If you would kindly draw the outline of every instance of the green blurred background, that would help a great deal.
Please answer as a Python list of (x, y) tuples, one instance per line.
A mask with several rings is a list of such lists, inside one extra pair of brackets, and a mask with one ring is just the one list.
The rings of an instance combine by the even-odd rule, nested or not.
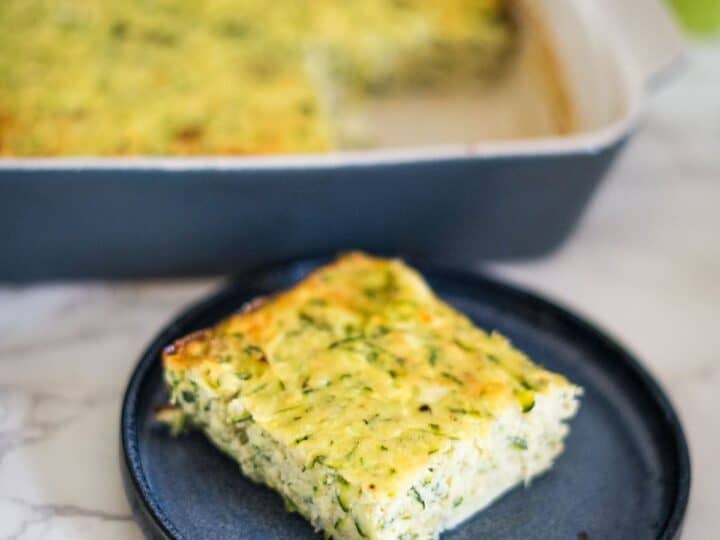
[(669, 4), (673, 7), (685, 29), (692, 35), (700, 37), (716, 37), (720, 36), (720, 0), (667, 0)]

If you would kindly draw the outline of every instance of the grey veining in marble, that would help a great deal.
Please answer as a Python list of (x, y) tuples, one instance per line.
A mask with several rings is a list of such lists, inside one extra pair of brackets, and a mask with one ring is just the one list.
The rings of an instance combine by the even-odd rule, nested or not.
[[(720, 469), (715, 464), (720, 451), (720, 423), (717, 419), (716, 395), (720, 380), (720, 210), (720, 46), (695, 46), (683, 78), (653, 98), (643, 125), (597, 194), (578, 231), (560, 251), (540, 261), (491, 265), (491, 272), (540, 291), (592, 318), (639, 354), (669, 392), (685, 423), (690, 443), (695, 473), (685, 539), (708, 539), (720, 529), (717, 494), (720, 489)], [(118, 469), (117, 442), (120, 399), (134, 362), (152, 334), (181, 307), (212, 289), (219, 279), (132, 284), (66, 284), (0, 289), (0, 539), (141, 539), (125, 500)]]

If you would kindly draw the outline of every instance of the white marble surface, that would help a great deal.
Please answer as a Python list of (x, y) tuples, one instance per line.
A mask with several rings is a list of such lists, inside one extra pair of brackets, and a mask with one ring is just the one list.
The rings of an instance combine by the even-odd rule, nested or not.
[[(491, 271), (545, 293), (591, 317), (637, 352), (669, 391), (687, 428), (695, 473), (685, 539), (715, 538), (720, 527), (720, 468), (713, 462), (720, 453), (720, 426), (716, 403), (720, 377), (720, 160), (720, 46), (695, 47), (683, 78), (655, 97), (642, 128), (599, 191), (576, 234), (563, 249), (542, 261), (494, 265)], [(118, 464), (118, 423), (121, 394), (136, 358), (156, 330), (182, 306), (212, 289), (219, 280), (120, 284), (63, 284), (0, 289), (0, 539), (140, 539), (140, 533), (130, 516), (121, 485)]]

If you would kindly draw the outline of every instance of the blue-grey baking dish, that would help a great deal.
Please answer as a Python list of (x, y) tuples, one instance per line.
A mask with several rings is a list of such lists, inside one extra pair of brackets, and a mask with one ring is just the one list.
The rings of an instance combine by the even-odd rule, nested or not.
[[(485, 329), (498, 329), (540, 364), (564, 374), (585, 389), (578, 414), (572, 421), (566, 448), (552, 469), (527, 487), (515, 489), (459, 527), (441, 536), (445, 540), (603, 540), (608, 539), (675, 540), (679, 537), (689, 495), (691, 473), (688, 449), (680, 422), (665, 394), (632, 354), (589, 323), (558, 306), (529, 293), (476, 274), (410, 261), (424, 274), (435, 291)], [(279, 495), (244, 478), (236, 463), (219, 452), (198, 432), (175, 439), (153, 421), (154, 408), (168, 401), (161, 373), (161, 352), (167, 344), (188, 333), (215, 324), (253, 298), (286, 289), (327, 259), (303, 259), (271, 266), (239, 277), (225, 288), (185, 311), (159, 332), (143, 354), (130, 379), (124, 399), (120, 424), (120, 461), (126, 492), (138, 522), (148, 538), (179, 540), (197, 538), (259, 540), (321, 539), (298, 514), (287, 513)]]
[[(601, 178), (636, 125), (650, 84), (677, 58), (681, 48), (679, 35), (659, 0), (524, 0), (544, 28), (571, 93), (580, 129), (575, 135), (500, 142), (298, 156), (203, 158), (120, 158), (0, 159), (0, 281), (79, 277), (121, 277), (234, 272), (277, 258), (352, 247), (377, 251), (428, 254), (456, 261), (536, 256), (552, 250), (568, 236)], [(418, 117), (416, 129), (423, 129), (423, 119)]]

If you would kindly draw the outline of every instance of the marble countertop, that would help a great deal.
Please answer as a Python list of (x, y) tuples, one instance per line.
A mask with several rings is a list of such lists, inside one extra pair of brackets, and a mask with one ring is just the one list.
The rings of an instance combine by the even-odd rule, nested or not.
[[(531, 287), (588, 316), (635, 351), (668, 390), (684, 422), (691, 448), (694, 476), (684, 538), (703, 539), (720, 529), (717, 494), (720, 489), (720, 470), (714, 462), (720, 451), (720, 424), (717, 420), (715, 401), (720, 381), (720, 211), (720, 46), (694, 46), (684, 76), (652, 99), (643, 125), (598, 192), (576, 233), (561, 250), (542, 260), (493, 265), (485, 268), (504, 278)], [(155, 331), (183, 306), (218, 286), (221, 279), (201, 280), (65, 284), (0, 288), (0, 539), (138, 539), (142, 536), (133, 521), (122, 488), (118, 463), (118, 421), (122, 392), (136, 359)]]

